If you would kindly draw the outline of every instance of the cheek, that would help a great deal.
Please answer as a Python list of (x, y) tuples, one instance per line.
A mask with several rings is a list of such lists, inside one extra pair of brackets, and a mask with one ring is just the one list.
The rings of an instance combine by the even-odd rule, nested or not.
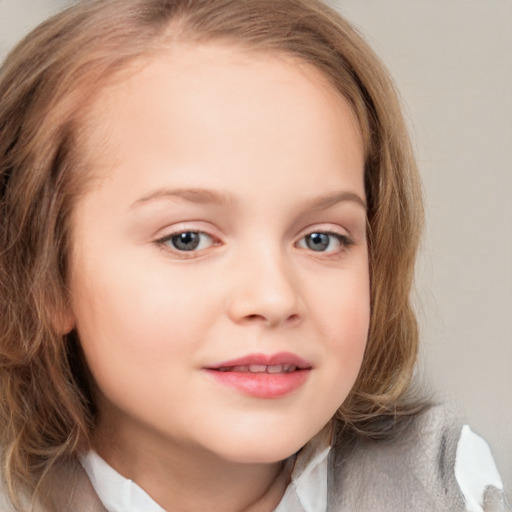
[(351, 306), (345, 309), (343, 317), (331, 328), (328, 339), (328, 351), (332, 359), (332, 363), (338, 367), (342, 380), (355, 381), (361, 365), (367, 342), (369, 325), (369, 308), (364, 308)]
[(162, 404), (157, 403), (157, 390), (166, 394), (167, 398), (179, 406), (181, 397), (170, 385), (169, 376), (184, 380), (186, 376), (177, 362), (187, 358), (186, 345), (179, 336), (187, 322), (185, 318), (182, 325), (172, 324), (170, 310), (164, 310), (155, 303), (155, 297), (143, 293), (133, 294), (126, 284), (108, 282), (93, 288), (95, 293), (85, 293), (77, 311), (77, 330), (87, 363), (99, 391), (98, 402), (102, 414), (114, 404), (120, 410), (138, 416), (159, 416), (155, 411), (161, 409)]
[(349, 393), (358, 375), (362, 362), (367, 342), (370, 319), (370, 299), (368, 270), (363, 266), (359, 272), (355, 272), (348, 278), (346, 277), (336, 285), (329, 286), (326, 293), (319, 294), (314, 302), (315, 306), (315, 315), (318, 320), (323, 339), (325, 340), (324, 355), (328, 365), (328, 378), (332, 379), (333, 388), (338, 390), (337, 399), (340, 405)]
[(344, 273), (336, 280), (326, 282), (324, 288), (316, 287), (316, 296), (311, 303), (315, 308), (315, 316), (320, 319), (327, 339), (332, 340), (346, 340), (349, 346), (352, 338), (355, 345), (359, 345), (361, 339), (366, 340), (370, 318), (370, 294), (369, 273), (363, 259), (361, 264), (351, 272)]
[(197, 353), (208, 327), (219, 313), (215, 308), (216, 301), (212, 300), (209, 293), (197, 294), (198, 282), (192, 287), (190, 278), (185, 271), (168, 275), (161, 268), (149, 267), (145, 261), (125, 268), (117, 262), (122, 262), (122, 258), (103, 258), (100, 264), (91, 260), (88, 265), (81, 265), (81, 271), (72, 282), (73, 306), (77, 329), (88, 364), (99, 387), (105, 392), (122, 381), (137, 381), (141, 387), (167, 386), (169, 374), (180, 374), (186, 365), (195, 365)]

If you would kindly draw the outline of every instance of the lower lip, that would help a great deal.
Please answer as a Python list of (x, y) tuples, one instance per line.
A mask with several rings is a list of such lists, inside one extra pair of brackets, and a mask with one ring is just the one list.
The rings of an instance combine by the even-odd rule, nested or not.
[(212, 370), (206, 370), (211, 376), (221, 383), (228, 386), (233, 387), (244, 394), (259, 398), (276, 398), (285, 396), (296, 390), (305, 383), (310, 374), (310, 370), (300, 370), (288, 373), (277, 373), (273, 374), (265, 373), (239, 372), (224, 372)]

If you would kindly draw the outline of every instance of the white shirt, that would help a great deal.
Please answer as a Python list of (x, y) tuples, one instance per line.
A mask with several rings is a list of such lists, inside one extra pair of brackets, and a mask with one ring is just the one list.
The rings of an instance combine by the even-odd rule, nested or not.
[[(291, 476), (291, 481), (275, 512), (325, 512), (327, 504), (327, 484), (328, 456), (330, 449), (325, 439), (316, 439), (306, 445), (297, 456)], [(462, 494), (465, 500), (467, 512), (484, 512), (482, 506), (485, 489), (491, 485), (503, 491), (503, 485), (488, 445), (466, 425), (462, 429), (456, 453), (455, 476)], [(109, 512), (166, 512), (149, 495), (134, 482), (125, 478), (106, 463), (96, 452), (91, 450), (79, 459), (89, 478), (98, 497)]]

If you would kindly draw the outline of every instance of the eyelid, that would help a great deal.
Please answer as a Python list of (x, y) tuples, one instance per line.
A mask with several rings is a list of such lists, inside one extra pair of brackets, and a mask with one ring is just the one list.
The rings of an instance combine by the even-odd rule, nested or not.
[[(178, 225), (168, 228), (164, 235), (156, 236), (152, 243), (168, 254), (180, 258), (185, 259), (196, 258), (201, 256), (213, 248), (223, 244), (220, 237), (207, 230), (194, 226), (187, 225), (187, 223), (183, 223), (182, 225)], [(189, 250), (180, 250), (171, 246), (168, 242), (174, 237), (186, 233), (194, 233), (205, 236), (211, 239), (212, 243), (208, 247)]]
[[(306, 251), (317, 257), (321, 257), (325, 258), (332, 257), (337, 257), (351, 248), (355, 243), (353, 237), (348, 233), (346, 229), (340, 228), (333, 228), (331, 224), (329, 227), (322, 225), (310, 226), (304, 230), (298, 238), (294, 245), (297, 247)], [(298, 245), (309, 236), (314, 234), (322, 234), (334, 237), (338, 240), (340, 247), (334, 250), (324, 251), (316, 251), (306, 246)]]
[(320, 230), (314, 230), (307, 233), (300, 237), (297, 243), (309, 236), (315, 234), (319, 234), (331, 236), (339, 240), (343, 245), (348, 246), (353, 245), (354, 241), (348, 235), (340, 233), (334, 231)]
[(319, 233), (330, 234), (336, 236), (345, 237), (350, 240), (355, 241), (353, 236), (348, 228), (339, 224), (331, 222), (318, 222), (309, 225), (302, 229), (301, 230), (298, 238), (301, 238), (310, 234), (315, 233)]

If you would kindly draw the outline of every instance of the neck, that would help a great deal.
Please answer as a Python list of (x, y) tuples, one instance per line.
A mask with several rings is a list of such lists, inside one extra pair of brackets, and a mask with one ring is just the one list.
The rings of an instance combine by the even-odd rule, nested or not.
[(151, 496), (153, 500), (168, 512), (181, 512), (193, 510), (200, 510), (206, 512), (222, 510), (228, 512), (269, 512), (277, 506), (284, 493), (289, 481), (289, 468), (283, 462), (271, 463), (243, 464), (225, 460), (209, 452), (196, 447), (186, 446), (168, 441), (163, 445), (161, 438), (157, 444), (154, 439), (140, 438), (134, 444), (132, 435), (128, 440), (117, 430), (115, 436), (103, 429), (99, 429), (93, 446), (104, 460), (125, 477), (134, 481)]

